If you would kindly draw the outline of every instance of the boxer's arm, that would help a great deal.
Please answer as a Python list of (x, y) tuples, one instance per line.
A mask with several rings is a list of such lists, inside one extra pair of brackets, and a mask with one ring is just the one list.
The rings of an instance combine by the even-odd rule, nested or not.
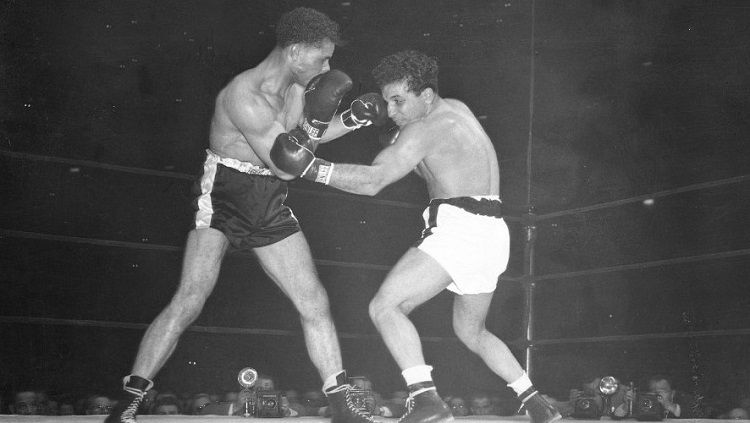
[(401, 179), (407, 175), (426, 157), (430, 143), (420, 137), (419, 125), (412, 125), (401, 131), (396, 142), (382, 150), (373, 161), (371, 165), (340, 164), (335, 162), (328, 185), (347, 192), (363, 195), (373, 196), (389, 185)]
[(361, 127), (370, 125), (381, 126), (387, 121), (387, 104), (380, 94), (371, 92), (359, 96), (353, 101), (348, 109), (335, 116), (320, 142), (326, 142), (336, 139), (345, 134)]
[(336, 139), (352, 131), (352, 130), (345, 127), (341, 121), (340, 113), (333, 118), (326, 131), (320, 140), (320, 143), (326, 143)]
[(242, 134), (253, 151), (260, 159), (275, 175), (284, 180), (290, 180), (296, 177), (281, 170), (274, 164), (270, 157), (270, 152), (276, 138), (281, 134), (287, 132), (282, 123), (276, 120), (276, 115), (272, 107), (262, 95), (246, 96), (241, 99), (227, 99), (224, 106), (231, 121)]

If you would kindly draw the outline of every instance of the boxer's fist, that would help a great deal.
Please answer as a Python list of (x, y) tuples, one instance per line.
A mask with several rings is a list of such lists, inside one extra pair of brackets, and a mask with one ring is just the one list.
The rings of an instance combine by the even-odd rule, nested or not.
[(286, 173), (316, 182), (325, 184), (329, 183), (333, 168), (333, 164), (324, 160), (316, 158), (314, 154), (313, 142), (308, 136), (306, 132), (299, 128), (295, 128), (288, 133), (283, 133), (278, 135), (271, 149), (270, 154), (271, 159), (276, 167)]
[(352, 81), (350, 77), (342, 71), (336, 70), (331, 70), (313, 77), (307, 85), (304, 95), (305, 97), (305, 103), (303, 113), (304, 118), (302, 127), (312, 139), (318, 140), (322, 137), (334, 115), (344, 95), (350, 91), (352, 87)]
[(308, 168), (315, 159), (311, 141), (306, 132), (296, 127), (288, 133), (283, 133), (278, 135), (270, 151), (270, 157), (276, 167), (284, 172), (298, 177), (304, 174)]
[(379, 134), (378, 141), (382, 147), (387, 147), (395, 143), (398, 137), (400, 132), (400, 128), (398, 126), (394, 126), (384, 131)]
[(379, 126), (385, 123), (388, 117), (387, 104), (380, 94), (371, 92), (360, 96), (352, 102), (350, 108), (341, 114), (341, 118), (343, 125), (347, 128), (352, 130), (364, 126), (368, 126), (372, 124)]

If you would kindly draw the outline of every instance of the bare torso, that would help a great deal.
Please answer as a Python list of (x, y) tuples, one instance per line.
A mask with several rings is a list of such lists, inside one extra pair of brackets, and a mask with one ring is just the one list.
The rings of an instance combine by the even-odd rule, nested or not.
[(268, 82), (274, 71), (262, 64), (236, 76), (217, 96), (210, 129), (210, 148), (218, 155), (252, 163), (261, 167), (269, 167), (268, 154), (278, 133), (289, 131), (301, 121), (303, 105), (303, 86), (293, 83), (280, 86)]
[(430, 198), (448, 198), (462, 196), (499, 195), (499, 170), (496, 153), (490, 140), (481, 125), (466, 105), (455, 99), (440, 99), (435, 108), (418, 124), (417, 133), (421, 142), (430, 143), (425, 156), (414, 171), (425, 180)]

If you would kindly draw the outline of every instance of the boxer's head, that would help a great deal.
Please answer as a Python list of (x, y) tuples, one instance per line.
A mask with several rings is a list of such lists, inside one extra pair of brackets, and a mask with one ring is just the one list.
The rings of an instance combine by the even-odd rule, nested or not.
[(411, 122), (422, 118), (429, 112), (438, 92), (438, 67), (436, 59), (415, 50), (406, 50), (383, 58), (371, 73), (381, 90), (384, 98), (388, 104), (388, 115), (395, 123), (401, 127)]
[(336, 46), (341, 42), (338, 24), (322, 13), (310, 8), (300, 7), (282, 15), (276, 27), (276, 36), (277, 48), (282, 49), (293, 70), (296, 81), (302, 85), (306, 85), (312, 77), (330, 70), (330, 65), (329, 61), (332, 56)]

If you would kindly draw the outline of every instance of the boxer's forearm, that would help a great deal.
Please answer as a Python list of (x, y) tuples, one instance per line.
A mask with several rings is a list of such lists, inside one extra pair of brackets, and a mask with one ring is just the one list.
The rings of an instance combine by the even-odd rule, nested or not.
[(392, 181), (389, 181), (378, 167), (362, 165), (335, 163), (333, 168), (331, 177), (328, 185), (343, 191), (356, 194), (374, 196)]

